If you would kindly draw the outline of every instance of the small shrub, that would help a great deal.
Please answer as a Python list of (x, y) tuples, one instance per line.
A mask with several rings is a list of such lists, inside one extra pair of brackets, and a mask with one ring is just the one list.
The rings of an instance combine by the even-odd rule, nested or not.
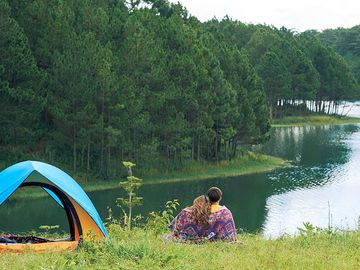
[[(142, 197), (137, 196), (137, 195), (134, 191), (140, 188), (142, 184), (142, 180), (134, 176), (132, 172), (132, 167), (136, 166), (136, 164), (129, 162), (123, 162), (123, 165), (127, 168), (128, 176), (126, 180), (119, 183), (119, 186), (125, 190), (128, 194), (128, 198), (116, 198), (117, 205), (122, 209), (124, 215), (123, 216), (124, 227), (131, 229), (133, 219), (132, 214), (133, 207), (138, 206), (136, 205), (141, 205), (142, 201)], [(123, 208), (126, 207), (127, 211)]]
[(153, 212), (149, 213), (149, 215), (147, 219), (147, 223), (146, 227), (149, 229), (153, 230), (157, 235), (163, 233), (167, 230), (170, 223), (173, 219), (174, 217), (174, 213), (179, 205), (179, 201), (175, 198), (174, 200), (166, 202), (165, 206), (165, 210), (157, 212)]

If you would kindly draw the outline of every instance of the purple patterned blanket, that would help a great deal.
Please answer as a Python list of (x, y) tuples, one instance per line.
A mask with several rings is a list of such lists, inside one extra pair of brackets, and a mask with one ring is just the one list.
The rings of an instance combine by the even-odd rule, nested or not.
[(222, 240), (231, 242), (236, 241), (236, 233), (235, 224), (231, 213), (229, 209), (222, 205), (221, 209), (213, 213), (209, 217), (209, 225), (196, 225), (193, 221), (190, 214), (191, 212), (191, 208), (186, 208), (181, 211), (173, 220), (169, 226), (172, 232), (171, 237), (176, 241), (184, 242), (191, 241), (196, 242), (211, 241)]

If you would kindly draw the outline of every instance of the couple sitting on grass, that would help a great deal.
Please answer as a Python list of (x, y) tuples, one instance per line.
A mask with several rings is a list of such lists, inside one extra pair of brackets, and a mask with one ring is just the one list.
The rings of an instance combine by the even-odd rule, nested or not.
[(168, 238), (178, 242), (190, 242), (199, 243), (209, 241), (215, 241), (219, 240), (232, 242), (236, 242), (236, 231), (234, 221), (231, 212), (224, 206), (220, 206), (219, 203), (222, 197), (222, 192), (218, 187), (213, 187), (208, 190), (207, 195), (202, 195), (194, 199), (193, 205), (182, 210), (173, 220), (169, 226), (171, 233)]

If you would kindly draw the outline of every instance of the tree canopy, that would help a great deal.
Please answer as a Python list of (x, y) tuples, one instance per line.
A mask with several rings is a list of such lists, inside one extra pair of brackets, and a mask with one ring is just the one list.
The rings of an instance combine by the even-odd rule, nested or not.
[[(284, 28), (278, 29), (264, 25), (248, 25), (225, 17), (221, 22), (216, 19), (203, 23), (189, 14), (183, 6), (162, 0), (128, 1), (123, 0), (73, 1), (34, 0), (30, 1), (0, 0), (0, 123), (1, 159), (11, 162), (27, 155), (51, 162), (66, 163), (71, 170), (95, 174), (103, 178), (114, 177), (120, 160), (132, 160), (137, 163), (151, 165), (157, 163), (174, 166), (189, 160), (222, 160), (236, 157), (239, 147), (264, 142), (269, 136), (270, 118), (284, 115), (284, 107), (294, 105), (298, 101), (314, 101), (319, 111), (323, 110), (323, 101), (337, 101), (359, 98), (359, 88), (355, 79), (356, 68), (322, 41), (333, 36), (325, 32), (321, 35), (315, 32), (294, 33)], [(346, 58), (346, 53), (357, 53), (358, 46), (354, 44), (346, 49), (331, 45)]]

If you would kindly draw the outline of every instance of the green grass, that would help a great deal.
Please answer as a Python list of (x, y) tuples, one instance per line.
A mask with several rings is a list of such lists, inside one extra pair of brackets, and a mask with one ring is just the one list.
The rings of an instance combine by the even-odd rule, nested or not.
[(350, 117), (329, 116), (327, 115), (310, 115), (308, 116), (296, 116), (286, 117), (278, 119), (273, 119), (272, 122), (272, 126), (275, 127), (301, 126), (312, 125), (324, 125), (345, 124), (360, 123), (360, 118)]
[(224, 161), (213, 163), (202, 164), (194, 163), (193, 166), (189, 166), (180, 171), (176, 171), (163, 175), (144, 177), (144, 182), (149, 184), (152, 183), (158, 183), (180, 181), (202, 180), (206, 179), (230, 177), (249, 174), (260, 173), (272, 170), (276, 168), (289, 166), (289, 162), (277, 157), (270, 156), (252, 152), (249, 152), (238, 159), (231, 161)]
[[(266, 172), (279, 168), (289, 166), (289, 162), (280, 158), (256, 153), (248, 152), (242, 156), (242, 157), (232, 161), (224, 161), (213, 163), (205, 163), (193, 162), (185, 166), (183, 169), (158, 175), (151, 175), (142, 177), (144, 184), (166, 183), (173, 182), (185, 181), (202, 180), (214, 178), (222, 178), (250, 174)], [(79, 183), (87, 192), (91, 191), (112, 189), (118, 187), (118, 184), (121, 179), (118, 179), (110, 181), (100, 181), (91, 183)], [(38, 189), (29, 191), (29, 189), (19, 189), (13, 196), (13, 198), (38, 197), (48, 196), (47, 194), (41, 190)], [(136, 169), (134, 173), (136, 176)]]
[(247, 234), (242, 234), (238, 236), (240, 243), (233, 244), (225, 243), (210, 243), (198, 245), (166, 243), (151, 231), (146, 231), (142, 229), (135, 229), (128, 233), (116, 226), (109, 230), (110, 242), (99, 244), (85, 243), (78, 251), (69, 253), (31, 254), (33, 253), (14, 254), (8, 253), (0, 254), (0, 269), (133, 269), (257, 269), (289, 269), (294, 270), (317, 269), (321, 270), (328, 269), (360, 269), (360, 259), (359, 255), (360, 241), (360, 232), (320, 233), (308, 236), (284, 237), (274, 240), (268, 240), (259, 235)]

